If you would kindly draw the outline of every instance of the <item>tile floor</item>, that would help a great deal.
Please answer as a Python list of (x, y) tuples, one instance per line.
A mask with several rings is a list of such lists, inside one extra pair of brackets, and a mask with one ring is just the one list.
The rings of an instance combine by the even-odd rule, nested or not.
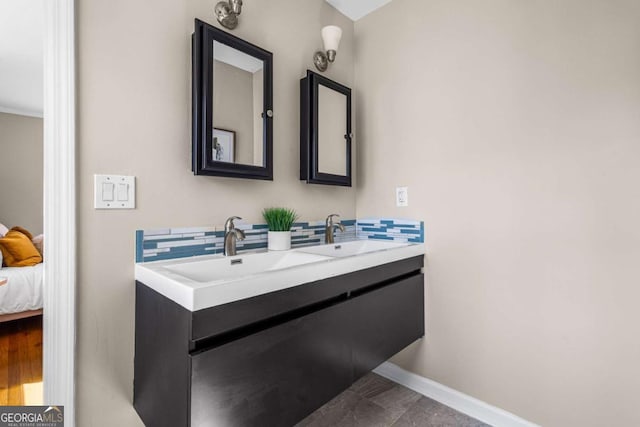
[(487, 425), (479, 421), (406, 388), (376, 374), (370, 373), (355, 383), (347, 390), (298, 423), (296, 427), (382, 427), (386, 426), (401, 427), (415, 426), (426, 427), (430, 426), (447, 427), (479, 427)]

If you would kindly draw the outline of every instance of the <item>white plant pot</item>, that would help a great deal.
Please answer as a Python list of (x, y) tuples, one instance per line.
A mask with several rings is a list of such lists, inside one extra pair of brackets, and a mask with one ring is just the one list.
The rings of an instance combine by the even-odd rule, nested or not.
[(268, 250), (289, 250), (291, 247), (291, 231), (268, 231)]

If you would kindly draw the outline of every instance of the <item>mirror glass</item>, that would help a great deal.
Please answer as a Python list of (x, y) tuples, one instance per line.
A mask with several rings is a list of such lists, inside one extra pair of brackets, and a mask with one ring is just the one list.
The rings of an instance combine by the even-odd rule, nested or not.
[(347, 145), (345, 135), (345, 129), (347, 129), (346, 116), (345, 112), (347, 108), (347, 95), (340, 93), (321, 84), (318, 87), (318, 122), (323, 125), (317, 130), (318, 136), (318, 172), (322, 173), (338, 175), (347, 175)]
[(212, 111), (213, 115), (212, 146), (211, 158), (215, 161), (264, 167), (263, 133), (264, 83), (264, 65), (263, 61), (231, 47), (227, 45), (214, 40), (213, 45), (212, 95), (213, 101)]

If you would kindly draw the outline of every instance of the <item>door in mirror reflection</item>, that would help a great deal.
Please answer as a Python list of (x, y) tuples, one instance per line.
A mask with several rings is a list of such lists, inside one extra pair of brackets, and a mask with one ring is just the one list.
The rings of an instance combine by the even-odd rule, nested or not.
[(257, 166), (264, 166), (263, 134), (264, 110), (264, 65), (263, 61), (217, 41), (213, 41), (213, 74), (212, 78), (213, 120), (212, 142), (210, 146), (212, 150), (211, 159), (215, 161)]

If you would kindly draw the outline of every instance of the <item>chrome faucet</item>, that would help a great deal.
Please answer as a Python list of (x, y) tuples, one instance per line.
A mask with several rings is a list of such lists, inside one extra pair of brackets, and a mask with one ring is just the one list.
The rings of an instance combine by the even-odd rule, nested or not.
[(225, 223), (224, 245), (224, 249), (223, 256), (233, 256), (237, 254), (236, 245), (237, 240), (245, 240), (245, 235), (243, 231), (235, 228), (233, 221), (236, 219), (243, 219), (237, 216), (232, 216), (227, 219)]
[(334, 216), (339, 218), (339, 214), (331, 214), (326, 218), (325, 229), (325, 243), (330, 244), (334, 243), (334, 228), (338, 228), (342, 232), (346, 231), (344, 227), (340, 222), (334, 223), (333, 220)]

